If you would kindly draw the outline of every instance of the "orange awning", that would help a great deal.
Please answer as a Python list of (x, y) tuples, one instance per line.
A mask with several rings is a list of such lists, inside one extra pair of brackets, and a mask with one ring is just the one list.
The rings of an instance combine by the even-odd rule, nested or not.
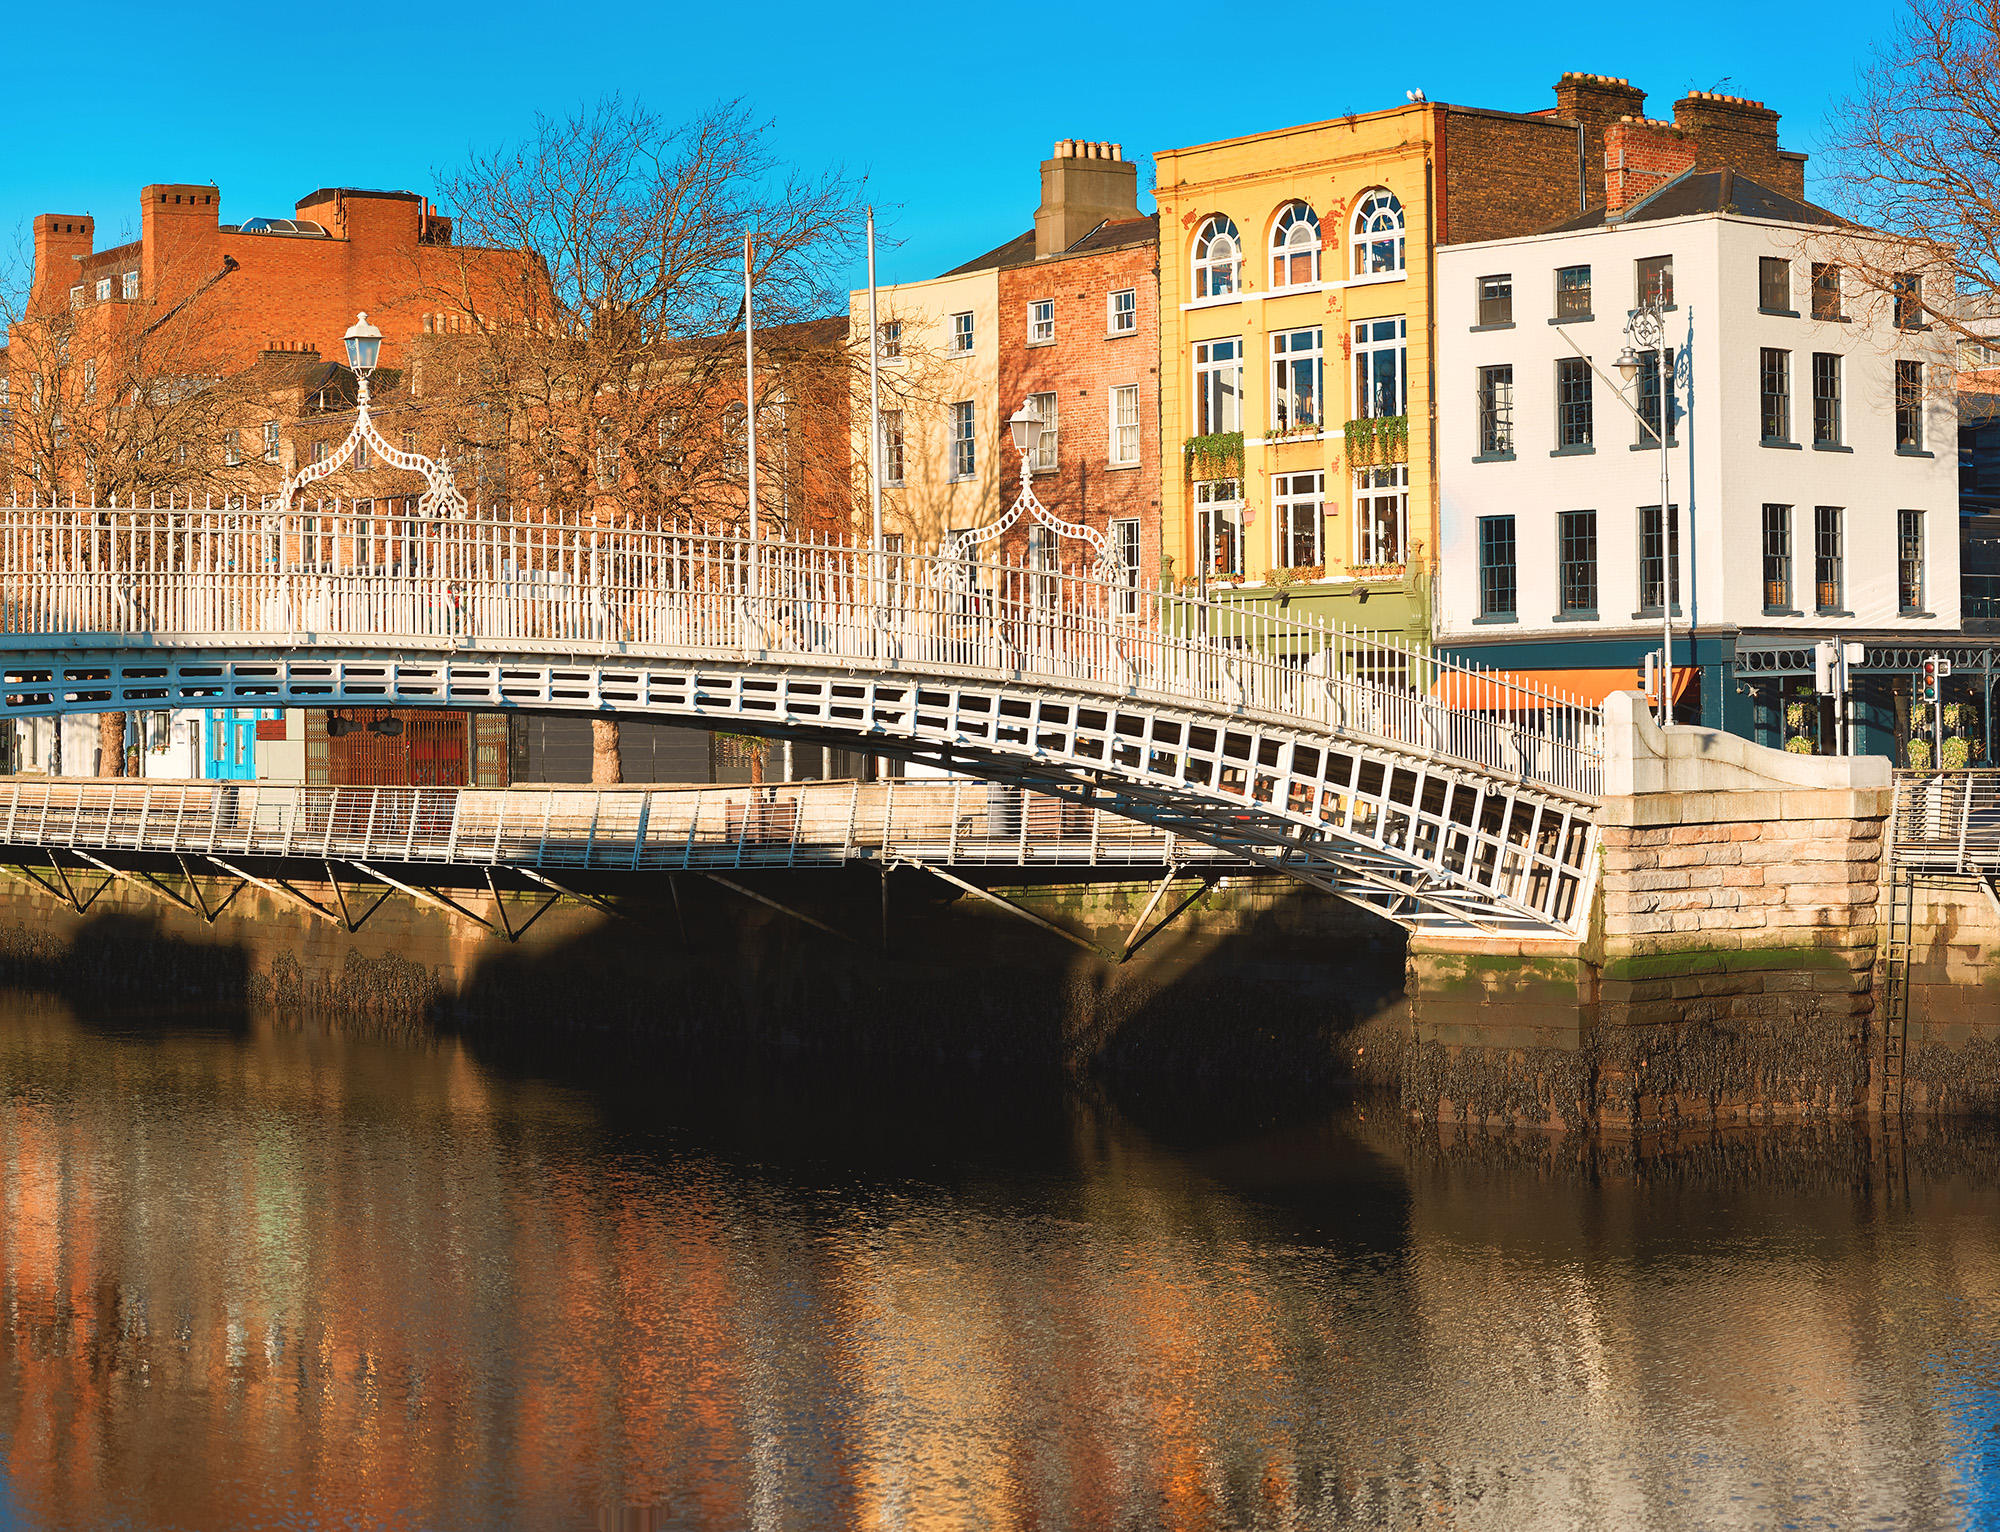
[[(1436, 700), (1475, 711), (1516, 711), (1529, 704), (1528, 698), (1537, 693), (1553, 694), (1558, 700), (1598, 706), (1615, 690), (1643, 691), (1640, 672), (1632, 668), (1557, 668), (1491, 672), (1475, 675), (1451, 671), (1440, 672), (1431, 691)], [(1676, 666), (1674, 677), (1675, 702), (1683, 700), (1694, 684), (1697, 672), (1693, 667)], [(1524, 688), (1522, 692), (1509, 694), (1512, 687)]]

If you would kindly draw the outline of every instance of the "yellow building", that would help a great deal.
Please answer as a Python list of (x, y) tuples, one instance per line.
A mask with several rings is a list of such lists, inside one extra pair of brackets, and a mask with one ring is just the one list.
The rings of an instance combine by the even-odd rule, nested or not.
[(1284, 595), (1293, 608), (1369, 628), (1427, 636), (1429, 573), (1437, 544), (1431, 446), (1434, 419), (1430, 345), (1433, 107), (1420, 104), (1159, 153), (1163, 535), (1176, 578), (1244, 589), (1246, 600)]

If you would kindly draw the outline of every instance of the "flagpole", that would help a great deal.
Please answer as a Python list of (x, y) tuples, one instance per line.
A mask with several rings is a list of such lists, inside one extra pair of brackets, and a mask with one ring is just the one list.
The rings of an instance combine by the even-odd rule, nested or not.
[(747, 473), (749, 559), (748, 584), (752, 599), (757, 596), (757, 564), (756, 553), (759, 530), (757, 487), (756, 398), (754, 375), (754, 325), (752, 303), (752, 265), (753, 235), (746, 233), (743, 246), (745, 364), (746, 370)]
[(868, 310), (870, 343), (869, 377), (870, 393), (870, 479), (872, 522), (872, 546), (875, 551), (876, 577), (879, 585), (883, 535), (881, 481), (882, 430), (879, 391), (879, 335), (873, 205), (867, 211)]

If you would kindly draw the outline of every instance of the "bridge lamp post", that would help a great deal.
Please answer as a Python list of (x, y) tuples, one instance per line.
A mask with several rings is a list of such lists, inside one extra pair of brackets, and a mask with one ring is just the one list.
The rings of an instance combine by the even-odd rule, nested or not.
[(445, 511), (462, 514), (466, 508), (465, 498), (456, 488), (450, 467), (423, 455), (394, 448), (373, 425), (370, 407), (370, 377), (379, 364), (383, 333), (362, 312), (343, 336), (348, 363), (357, 380), (356, 421), (344, 441), (323, 459), (287, 477), (280, 492), (278, 510), (289, 510), (295, 493), (339, 470), (365, 442), (389, 466), (423, 475), (428, 487), (417, 503), (419, 515), (430, 515)]
[(1032, 456), (1038, 446), (1043, 423), (1039, 415), (1025, 402), (1009, 419), (1011, 441), (1020, 455), (1020, 491), (1010, 508), (995, 522), (957, 536), (948, 544), (952, 558), (966, 558), (975, 546), (999, 538), (1024, 516), (1061, 537), (1073, 537), (1089, 544), (1096, 553), (1101, 574), (1110, 582), (1123, 583), (1124, 573), (1106, 536), (1087, 525), (1065, 522), (1048, 509), (1035, 494), (1032, 485)]
[[(1657, 285), (1639, 294), (1639, 303), (1625, 329), (1627, 344), (1615, 362), (1616, 369), (1628, 387), (1635, 384), (1646, 364), (1639, 351), (1651, 350), (1655, 375), (1657, 419), (1648, 419), (1643, 411), (1626, 404), (1656, 441), (1660, 456), (1660, 536), (1662, 642), (1658, 719), (1664, 729), (1672, 724), (1673, 671), (1671, 607), (1678, 568), (1670, 506), (1670, 456), (1667, 437), (1677, 405), (1668, 358), (1664, 294)], [(1690, 525), (1691, 574), (1694, 544)]]

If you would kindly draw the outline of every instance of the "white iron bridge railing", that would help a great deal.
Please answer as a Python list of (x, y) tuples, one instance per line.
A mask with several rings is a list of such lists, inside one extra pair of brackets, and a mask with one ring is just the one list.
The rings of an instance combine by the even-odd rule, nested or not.
[(1940, 772), (1897, 771), (1894, 776), (1890, 855), (1894, 869), (1942, 875), (2000, 878), (2000, 769), (1987, 768)]
[(831, 867), (855, 861), (1049, 869), (1201, 867), (1255, 871), (1206, 844), (1006, 785), (965, 780), (797, 783), (702, 787), (321, 787), (262, 784), (115, 782), (15, 779), (0, 786), (0, 856), (59, 851), (479, 867), (610, 872)]
[(1212, 714), (1264, 714), (1402, 746), (1578, 796), (1601, 791), (1601, 725), (1597, 707), (1481, 666), (1443, 659), (1400, 636), (1122, 582), (1108, 572), (1032, 562), (888, 552), (833, 539), (751, 540), (739, 534), (620, 524), (563, 513), (482, 509), (463, 519), (437, 520), (349, 501), (291, 509), (16, 504), (0, 511), (0, 645), (22, 651), (102, 637), (150, 645), (518, 649), (629, 655), (694, 653), (779, 660), (792, 653), (876, 673), (992, 673), (1192, 706)]

